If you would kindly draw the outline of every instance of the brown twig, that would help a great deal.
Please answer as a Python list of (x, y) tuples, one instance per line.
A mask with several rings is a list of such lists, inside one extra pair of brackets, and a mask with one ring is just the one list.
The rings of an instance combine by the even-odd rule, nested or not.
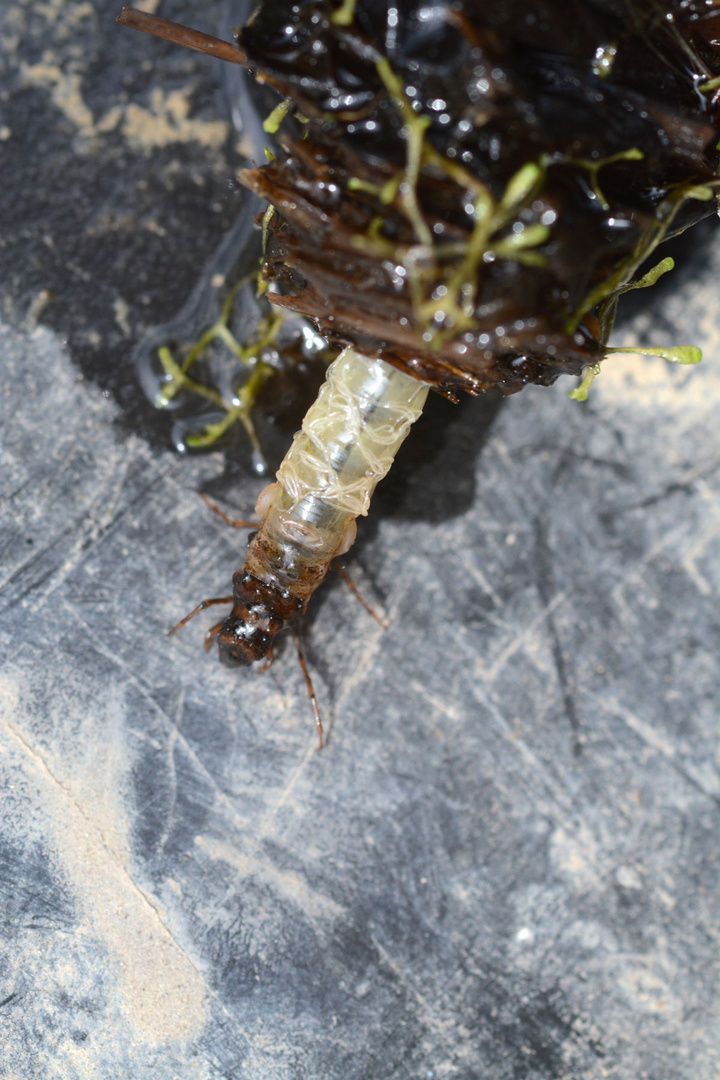
[(142, 31), (191, 49), (229, 62), (243, 65), (247, 64), (247, 56), (244, 50), (234, 43), (223, 40), (158, 16), (153, 15), (125, 5), (117, 18), (117, 22), (137, 30)]

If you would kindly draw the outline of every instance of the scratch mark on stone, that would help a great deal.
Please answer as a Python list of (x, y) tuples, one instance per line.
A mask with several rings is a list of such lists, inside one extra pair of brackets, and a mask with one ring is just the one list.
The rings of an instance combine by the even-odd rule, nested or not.
[(720, 537), (720, 522), (711, 525), (703, 531), (684, 553), (682, 561), (683, 568), (694, 583), (702, 595), (707, 597), (713, 595), (714, 590), (713, 586), (699, 569), (696, 562), (702, 557), (707, 549), (716, 538)]
[(133, 878), (124, 862), (108, 842), (102, 829), (87, 813), (84, 808), (52, 770), (42, 755), (29, 743), (20, 729), (8, 717), (3, 717), (2, 722), (10, 734), (62, 796), (83, 819), (88, 832), (96, 835), (103, 850), (113, 864), (117, 867), (132, 891), (151, 914), (153, 919), (160, 927), (163, 933), (189, 964), (202, 981), (202, 974), (194, 959), (183, 947), (163, 920), (157, 906)]
[(675, 748), (662, 737), (653, 726), (622, 706), (616, 700), (610, 700), (602, 704), (607, 711), (616, 716), (625, 723), (627, 727), (636, 733), (645, 744), (663, 756), (677, 773), (692, 787), (716, 803), (720, 804), (720, 791), (714, 791), (705, 786), (702, 780), (697, 777), (678, 759)]
[[(372, 672), (373, 662), (380, 647), (381, 642), (387, 631), (382, 626), (376, 626), (371, 630), (364, 647), (353, 670), (344, 681), (342, 688), (337, 698), (336, 713), (340, 713), (343, 706), (349, 698), (356, 685)], [(392, 623), (396, 616), (395, 603), (393, 600), (391, 611), (389, 604), (388, 617)]]
[(603, 517), (611, 520), (631, 511), (645, 509), (664, 501), (677, 494), (693, 495), (698, 486), (704, 483), (717, 472), (720, 467), (720, 463), (714, 462), (707, 467), (688, 469), (686, 475), (666, 485), (663, 489), (645, 497), (644, 499), (618, 506), (611, 507), (603, 511)]
[(305, 770), (309, 762), (313, 758), (316, 750), (314, 733), (312, 742), (304, 752), (296, 767), (290, 776), (287, 783), (273, 807), (269, 818), (261, 824), (260, 836), (264, 838), (270, 832), (274, 830), (276, 816), (289, 798)]
[[(175, 749), (178, 742), (179, 734), (176, 726), (170, 728), (166, 749), (167, 765), (170, 781), (170, 800), (164, 818), (164, 825), (158, 841), (158, 851), (163, 851), (169, 836), (171, 822), (176, 808), (178, 787), (177, 780), (177, 772), (175, 764)], [(183, 696), (181, 693), (181, 703)]]
[[(14, 723), (3, 718), (10, 736), (60, 796), (61, 804), (69, 809), (72, 840), (68, 849), (59, 831), (60, 852), (74, 864), (75, 883), (93, 920), (91, 926), (118, 956), (121, 999), (135, 1025), (144, 1035), (162, 1043), (169, 1039), (192, 1039), (202, 1030), (206, 1017), (204, 999), (209, 996), (231, 1025), (228, 1035), (244, 1058), (246, 1047), (260, 1040), (251, 1033), (236, 1031), (233, 1026), (235, 1019), (216, 990), (205, 982), (202, 971), (163, 919), (159, 907), (134, 879), (96, 822), (84, 809)], [(81, 850), (87, 848), (91, 857), (97, 849), (108, 859), (105, 866), (95, 867), (94, 876), (78, 878), (78, 872), (86, 866), (82, 854), (73, 856), (77, 838)], [(140, 905), (134, 916), (123, 900), (114, 878), (107, 876), (110, 867), (128, 886), (129, 895)], [(148, 927), (157, 927), (160, 944), (165, 943), (170, 950), (169, 960), (154, 941)], [(143, 928), (141, 912), (149, 922)], [(173, 962), (174, 955), (181, 963)]]
[[(571, 791), (559, 785), (558, 781), (529, 745), (506, 719), (493, 696), (476, 687), (475, 694), (476, 698), (487, 710), (498, 731), (507, 743), (524, 761), (528, 767), (528, 775), (532, 777), (532, 784), (528, 785), (524, 777), (521, 781), (527, 788), (528, 797), (533, 803), (538, 814), (544, 814), (550, 818), (554, 815), (558, 822), (562, 822), (565, 828), (575, 832), (575, 825), (569, 826), (575, 815), (573, 795)], [(538, 798), (537, 784), (544, 792), (545, 804)]]
[(671, 548), (676, 551), (683, 551), (686, 545), (687, 527), (684, 522), (681, 526), (665, 534), (645, 552), (639, 561), (630, 566), (627, 572), (620, 576), (611, 592), (611, 598), (623, 614), (622, 619), (626, 626), (633, 626), (637, 624), (638, 618), (633, 608), (623, 595), (625, 589), (633, 585), (637, 591), (647, 586), (643, 579), (646, 568), (667, 548)]
[(491, 686), (512, 656), (527, 644), (532, 638), (536, 636), (539, 629), (566, 598), (566, 591), (562, 590), (547, 604), (522, 632), (516, 635), (500, 652), (493, 662), (486, 668), (479, 659), (475, 665), (476, 674), (486, 685)]
[(424, 686), (416, 680), (412, 680), (410, 685), (413, 690), (424, 700), (428, 702), (437, 712), (446, 717), (454, 723), (457, 723), (461, 718), (461, 711), (428, 692)]
[[(96, 497), (92, 505), (77, 528), (78, 534), (63, 562), (56, 570), (49, 585), (36, 601), (30, 605), (30, 611), (34, 613), (46, 604), (49, 598), (66, 579), (79, 563), (86, 551), (94, 545), (104, 532), (108, 520), (107, 507), (101, 512), (100, 505), (104, 506), (107, 498), (104, 487)], [(115, 475), (115, 481), (110, 497), (110, 511), (116, 503), (125, 480), (130, 460), (127, 455), (119, 463)]]
[(149, 689), (137, 677), (135, 671), (123, 662), (117, 655), (102, 648), (88, 626), (77, 612), (73, 612), (75, 620), (86, 632), (92, 649), (125, 675), (128, 684), (133, 686), (148, 703), (154, 712), (165, 720), (169, 730), (175, 730), (177, 744), (181, 746), (194, 766), (227, 810), (233, 823), (240, 829), (244, 829), (245, 823), (234, 810), (231, 800), (222, 788), (213, 774), (209, 772), (179, 729), (176, 720), (153, 698)]
[[(401, 966), (388, 952), (378, 940), (375, 934), (371, 932), (370, 939), (378, 955), (381, 964), (389, 970), (400, 985), (416, 1003), (427, 1027), (436, 1036), (445, 1036), (447, 1028), (442, 1016), (442, 1007), (433, 1006), (418, 985), (418, 981), (406, 966)], [(472, 1039), (472, 1033), (456, 1014), (452, 1019), (454, 1033), (458, 1036), (461, 1043), (469, 1043)]]
[[(210, 932), (213, 923), (231, 898), (237, 893), (240, 883), (253, 875), (252, 868), (256, 868), (261, 878), (265, 880), (277, 879), (283, 872), (274, 867), (261, 852), (263, 843), (275, 829), (277, 816), (288, 800), (317, 750), (314, 738), (291, 773), (286, 784), (277, 798), (273, 800), (268, 812), (262, 817), (252, 837), (248, 839), (245, 831), (246, 842), (242, 850), (238, 848), (233, 858), (229, 857), (229, 847), (221, 858), (226, 862), (235, 866), (237, 873), (221, 898), (213, 904), (210, 914), (207, 919), (206, 934)], [(302, 898), (296, 889), (291, 891), (294, 899), (299, 902)], [(335, 903), (326, 897), (322, 902), (329, 908)], [(287, 883), (283, 891), (288, 892)], [(304, 904), (301, 909), (307, 910)]]
[(575, 702), (575, 696), (562, 645), (551, 607), (552, 599), (552, 556), (547, 537), (545, 521), (539, 518), (534, 521), (537, 554), (536, 565), (537, 572), (536, 576), (538, 591), (547, 612), (546, 622), (550, 637), (550, 641), (560, 692), (573, 739), (573, 748), (575, 756), (579, 756), (582, 748), (580, 737), (580, 725)]
[[(98, 647), (97, 641), (91, 638), (93, 648), (127, 675), (127, 679), (143, 696), (157, 713), (165, 719), (171, 732), (172, 746), (180, 745), (198, 772), (205, 779), (227, 813), (230, 820), (241, 836), (247, 836), (247, 824), (236, 811), (229, 796), (221, 788), (213, 774), (207, 770), (178, 728), (182, 713), (183, 699), (178, 700), (178, 714), (173, 718), (153, 699), (148, 690), (137, 679), (134, 672), (115, 656)], [(277, 817), (291, 795), (316, 752), (314, 733), (312, 739), (293, 770), (280, 794), (274, 799), (269, 811), (260, 822), (251, 842), (241, 854), (247, 865), (252, 858), (256, 858), (263, 841), (274, 831)], [(214, 905), (214, 911), (219, 910), (236, 891), (238, 883), (244, 877), (239, 872), (220, 901)], [(91, 637), (89, 629), (77, 614), (76, 619)]]
[[(230, 843), (204, 836), (199, 836), (195, 845), (211, 859), (222, 862), (236, 870), (236, 877), (233, 883), (233, 892), (237, 881), (250, 879), (270, 886), (283, 894), (299, 907), (308, 916), (324, 920), (339, 918), (346, 909), (330, 897), (312, 887), (300, 873), (289, 871), (276, 866), (270, 859), (258, 855), (257, 844), (249, 850), (241, 850)], [(226, 893), (223, 904), (228, 898)]]
[[(504, 605), (503, 601), (481, 570), (475, 559), (471, 558), (467, 548), (461, 548), (459, 553), (459, 562), (465, 571), (479, 586), (483, 593), (491, 598), (495, 606), (496, 611), (500, 611)], [(497, 619), (494, 620), (495, 625), (506, 627), (507, 625), (504, 620)]]

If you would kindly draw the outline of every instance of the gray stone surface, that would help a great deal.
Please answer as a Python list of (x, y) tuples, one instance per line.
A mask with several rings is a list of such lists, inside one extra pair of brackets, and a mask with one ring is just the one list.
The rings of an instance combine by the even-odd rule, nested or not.
[[(160, 311), (142, 284), (119, 285), (123, 257), (159, 296), (141, 195), (139, 213), (75, 240), (58, 211), (29, 225), (3, 282), (0, 567), (0, 1011), (3, 1078), (266, 1080), (485, 1080), (713, 1080), (718, 1071), (718, 727), (720, 619), (720, 341), (717, 300), (720, 246), (700, 230), (685, 263), (623, 330), (634, 339), (704, 344), (707, 359), (697, 368), (671, 368), (660, 360), (619, 357), (609, 363), (584, 406), (568, 400), (569, 383), (528, 391), (496, 408), (480, 402), (435, 403), (364, 527), (350, 569), (368, 596), (386, 610), (391, 627), (383, 632), (335, 580), (324, 587), (307, 630), (307, 648), (331, 737), (318, 755), (302, 678), (289, 648), (267, 674), (229, 672), (203, 653), (200, 619), (171, 641), (163, 632), (202, 597), (222, 594), (242, 558), (243, 538), (204, 509), (197, 490), (216, 490), (241, 512), (253, 504), (260, 482), (227, 468), (220, 454), (180, 459), (133, 416), (134, 372), (126, 358), (142, 327), (171, 313), (177, 290)], [(156, 159), (96, 131), (93, 149), (56, 112), (46, 87), (46, 115), (66, 133), (67, 168), (83, 153), (109, 185), (78, 193), (54, 179), (58, 205), (102, 205)], [(189, 154), (207, 186), (222, 185), (221, 157), (189, 141), (170, 148), (162, 169)], [(194, 262), (171, 229), (157, 258), (177, 265), (189, 289)], [(22, 314), (42, 284), (57, 294), (44, 326), (22, 325)], [(97, 76), (92, 118), (131, 104)], [(177, 222), (187, 191), (169, 190), (152, 213)], [(222, 230), (200, 220), (194, 244), (206, 259)], [(58, 6), (55, 48), (69, 19), (90, 5)], [(42, 227), (53, 238), (53, 264), (38, 262)], [(30, 20), (31, 5), (9, 3), (3, 17)], [(123, 154), (132, 178), (113, 178), (112, 154)], [(3, 257), (22, 223), (8, 217)], [(90, 75), (78, 57), (79, 90), (89, 95)], [(63, 259), (82, 273), (53, 277)], [(116, 358), (104, 382), (99, 355)], [(199, 22), (181, 4), (166, 13)], [(92, 263), (98, 245), (113, 257)], [(153, 42), (132, 54), (148, 60)]]

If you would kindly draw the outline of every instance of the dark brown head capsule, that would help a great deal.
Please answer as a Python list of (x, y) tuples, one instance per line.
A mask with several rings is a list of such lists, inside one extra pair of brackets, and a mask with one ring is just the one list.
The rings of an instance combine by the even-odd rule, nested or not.
[(265, 659), (279, 633), (293, 624), (302, 613), (304, 604), (302, 600), (280, 591), (271, 585), (259, 580), (245, 570), (237, 570), (233, 576), (233, 605), (231, 613), (216, 632), (220, 661), (227, 666), (247, 666), (255, 661)]

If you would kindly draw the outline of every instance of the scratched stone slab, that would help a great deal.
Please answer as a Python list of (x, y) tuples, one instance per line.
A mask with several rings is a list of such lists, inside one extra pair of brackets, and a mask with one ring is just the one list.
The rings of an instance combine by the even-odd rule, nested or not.
[[(337, 587), (329, 589), (310, 630), (309, 648), (332, 729), (327, 751), (317, 754), (300, 676), (288, 654), (264, 677), (225, 671), (201, 653), (199, 627), (169, 643), (161, 632), (202, 594), (218, 592), (239, 558), (237, 535), (203, 512), (194, 492), (223, 467), (218, 456), (188, 463), (113, 428), (114, 406), (77, 377), (68, 354), (45, 329), (25, 336), (3, 329), (6, 376), (3, 431), (2, 745), (2, 984), (10, 1075), (87, 1076), (539, 1076), (712, 1076), (716, 1065), (717, 856), (718, 546), (717, 364), (675, 373), (652, 360), (625, 361), (598, 382), (589, 410), (568, 401), (564, 386), (511, 401), (497, 415), (477, 460), (473, 504), (454, 519), (436, 523), (385, 517), (361, 549), (356, 573), (382, 600), (392, 627), (385, 633)], [(446, 438), (467, 436), (473, 417), (469, 406)], [(701, 318), (693, 287), (677, 302)]]
[[(651, 359), (619, 357), (606, 367), (584, 406), (568, 400), (569, 382), (506, 401), (434, 402), (362, 528), (350, 570), (391, 624), (383, 631), (335, 580), (323, 590), (307, 628), (307, 648), (331, 737), (318, 755), (301, 674), (289, 648), (267, 674), (229, 672), (201, 650), (205, 621), (169, 641), (163, 632), (204, 596), (223, 595), (245, 539), (204, 510), (197, 490), (215, 490), (242, 514), (253, 504), (260, 482), (228, 468), (220, 454), (183, 460), (129, 420), (134, 374), (127, 358), (135, 331), (161, 317), (113, 276), (125, 257), (149, 281), (160, 249), (147, 249), (144, 212), (102, 233), (113, 254), (105, 283), (82, 303), (74, 269), (46, 328), (21, 321), (28, 300), (54, 270), (30, 252), (2, 287), (0, 431), (0, 989), (4, 1076), (90, 1080), (244, 1080), (577, 1079), (714, 1080), (718, 1069), (718, 756), (720, 609), (720, 336), (717, 319), (720, 244), (700, 231), (675, 276), (618, 331), (629, 340), (700, 343), (707, 357), (699, 368), (675, 368)], [(182, 148), (212, 185), (223, 175), (217, 152), (190, 139)], [(108, 116), (108, 86), (78, 67), (93, 118)], [(112, 384), (86, 378), (93, 341), (119, 364)], [(165, 255), (190, 283), (192, 264), (170, 228)], [(87, 6), (65, 5), (53, 45), (70, 49), (69, 22)], [(45, 225), (66, 259), (72, 245), (56, 212)], [(181, 221), (186, 196), (168, 181), (169, 219)], [(196, 243), (211, 253), (219, 230), (200, 219)], [(96, 270), (90, 233), (71, 266)], [(105, 207), (107, 188), (82, 196)], [(3, 15), (19, 19), (26, 6), (10, 3)], [(177, 71), (178, 85), (204, 68)], [(193, 21), (182, 5), (165, 14)], [(195, 108), (211, 116), (202, 92)]]

